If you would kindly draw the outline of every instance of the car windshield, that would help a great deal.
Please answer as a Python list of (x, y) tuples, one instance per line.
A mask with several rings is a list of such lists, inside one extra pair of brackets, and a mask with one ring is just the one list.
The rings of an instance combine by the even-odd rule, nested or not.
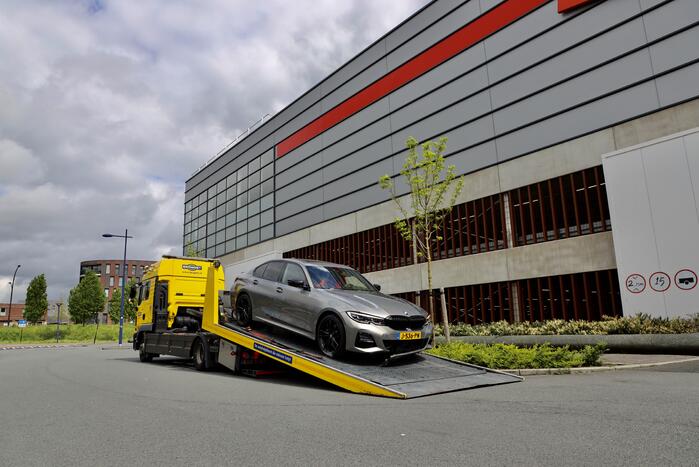
[(375, 291), (375, 289), (360, 273), (352, 269), (348, 268), (325, 266), (307, 265), (307, 269), (314, 287), (322, 289), (337, 289), (367, 291)]

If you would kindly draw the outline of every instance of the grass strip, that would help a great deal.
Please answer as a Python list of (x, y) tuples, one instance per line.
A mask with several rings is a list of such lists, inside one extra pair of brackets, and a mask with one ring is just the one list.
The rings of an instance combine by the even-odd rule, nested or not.
[[(29, 344), (56, 343), (56, 325), (34, 325), (21, 328), (16, 326), (10, 327), (0, 327), (0, 343), (7, 344)], [(92, 343), (95, 336), (96, 324), (86, 325), (69, 324), (60, 326), (58, 343)], [(97, 330), (97, 342), (118, 342), (119, 324), (100, 324)], [(123, 338), (125, 342), (132, 337), (134, 330), (134, 324), (124, 324)]]

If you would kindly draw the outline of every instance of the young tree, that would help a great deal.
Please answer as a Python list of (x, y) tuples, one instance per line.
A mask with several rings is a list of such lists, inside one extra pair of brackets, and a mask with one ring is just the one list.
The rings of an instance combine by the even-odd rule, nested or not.
[(200, 256), (198, 250), (197, 252), (196, 248), (191, 244), (187, 246), (186, 251), (184, 256), (189, 257), (198, 257)]
[(35, 323), (39, 322), (47, 311), (48, 307), (47, 292), (47, 286), (44, 274), (40, 274), (32, 279), (27, 289), (24, 313), (24, 317), (31, 323)]
[(93, 271), (88, 271), (75, 287), (70, 291), (68, 303), (69, 311), (71, 318), (75, 323), (84, 324), (96, 318), (100, 312), (104, 309), (106, 299), (97, 276)]
[[(132, 279), (125, 285), (124, 314), (125, 321), (135, 321), (137, 309), (137, 304), (130, 299), (131, 290), (136, 286), (136, 282)], [(108, 311), (110, 318), (113, 323), (118, 323), (120, 319), (121, 305), (121, 288), (116, 288), (108, 304)]]
[[(439, 233), (446, 214), (450, 212), (458, 196), (463, 188), (464, 178), (455, 176), (455, 165), (446, 166), (443, 154), (446, 148), (447, 139), (443, 137), (436, 142), (428, 141), (420, 144), (413, 137), (409, 137), (406, 143), (408, 154), (400, 172), (410, 189), (409, 197), (410, 207), (405, 207), (398, 198), (395, 185), (389, 175), (385, 175), (378, 180), (381, 187), (390, 191), (392, 199), (400, 210), (401, 216), (395, 219), (395, 227), (403, 238), (413, 244), (418, 256), (426, 261), (429, 298), (429, 311), (434, 323), (435, 314), (432, 284), (432, 255), (434, 244), (442, 239)], [(448, 318), (443, 307), (442, 318), (447, 342), (450, 338)]]

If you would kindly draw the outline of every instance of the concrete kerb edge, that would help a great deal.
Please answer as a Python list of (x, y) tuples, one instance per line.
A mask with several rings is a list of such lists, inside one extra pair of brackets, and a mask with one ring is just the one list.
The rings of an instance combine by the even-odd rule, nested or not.
[(615, 365), (592, 367), (553, 368), (539, 369), (511, 369), (499, 370), (502, 372), (520, 376), (551, 375), (578, 374), (582, 374), (633, 369), (653, 367), (696, 361), (699, 361), (699, 357), (693, 357), (677, 360), (673, 360), (669, 361), (639, 364)]
[(22, 345), (24, 344), (16, 345), (8, 344), (4, 345), (0, 345), (0, 351), (5, 350), (15, 350), (38, 349), (68, 348), (87, 347), (92, 344), (79, 344), (32, 344)]

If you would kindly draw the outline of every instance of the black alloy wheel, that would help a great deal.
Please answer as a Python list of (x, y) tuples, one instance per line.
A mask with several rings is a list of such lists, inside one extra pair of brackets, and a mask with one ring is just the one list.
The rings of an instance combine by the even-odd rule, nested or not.
[(246, 328), (252, 326), (252, 306), (249, 297), (246, 295), (242, 295), (237, 298), (236, 304), (236, 308), (237, 322), (239, 326)]
[(323, 354), (331, 358), (336, 358), (342, 355), (345, 349), (345, 332), (344, 327), (340, 319), (335, 314), (328, 314), (322, 318), (318, 325), (317, 342), (320, 349)]

